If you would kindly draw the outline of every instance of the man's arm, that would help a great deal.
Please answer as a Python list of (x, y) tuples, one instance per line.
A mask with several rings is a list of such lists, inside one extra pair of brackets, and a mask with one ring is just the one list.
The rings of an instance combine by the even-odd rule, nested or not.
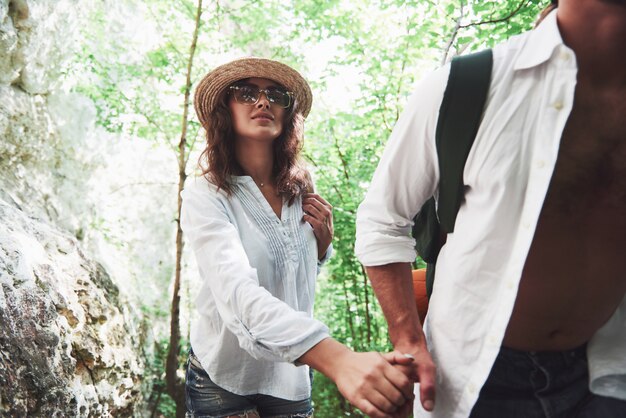
[(414, 365), (416, 369), (417, 378), (420, 383), (420, 401), (425, 410), (431, 411), (434, 407), (436, 368), (427, 347), (426, 341), (419, 318), (414, 298), (410, 263), (392, 263), (388, 265), (365, 267), (388, 324), (390, 337), (395, 349), (400, 352), (413, 355), (415, 359)]
[(427, 347), (413, 298), (412, 279), (410, 264), (416, 257), (414, 240), (410, 235), (412, 220), (425, 202), (435, 193), (439, 180), (438, 161), (435, 134), (439, 111), (449, 72), (449, 66), (445, 66), (431, 74), (419, 83), (394, 127), (364, 200), (357, 211), (355, 252), (359, 260), (366, 268), (389, 325), (391, 338), (397, 352), (414, 355), (416, 361), (410, 374), (413, 379), (420, 381), (420, 401), (426, 410), (431, 410), (434, 406), (435, 367)]

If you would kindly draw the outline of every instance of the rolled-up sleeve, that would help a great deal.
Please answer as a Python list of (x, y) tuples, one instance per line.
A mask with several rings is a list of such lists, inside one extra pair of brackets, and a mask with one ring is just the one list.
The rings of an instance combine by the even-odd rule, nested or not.
[(241, 348), (255, 358), (264, 360), (293, 362), (329, 334), (326, 326), (305, 313), (296, 310), (274, 296), (259, 284), (256, 269), (251, 266), (235, 225), (231, 222), (222, 197), (205, 182), (196, 182), (184, 190), (181, 218), (181, 226), (196, 257), (202, 281), (201, 289), (196, 301), (199, 312), (206, 315), (214, 314), (216, 308), (222, 322), (237, 339)]
[(360, 205), (357, 212), (355, 254), (364, 266), (377, 266), (397, 262), (411, 262), (415, 260), (414, 240), (410, 235), (413, 219), (421, 207), (436, 190), (439, 176), (439, 171), (435, 139), (435, 132), (439, 110), (449, 71), (449, 65), (434, 72), (420, 82), (410, 98), (389, 139), (364, 200)]

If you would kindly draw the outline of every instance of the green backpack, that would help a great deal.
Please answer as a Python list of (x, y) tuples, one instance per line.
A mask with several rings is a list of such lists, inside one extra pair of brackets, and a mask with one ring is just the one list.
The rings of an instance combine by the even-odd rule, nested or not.
[(416, 241), (416, 251), (427, 264), (426, 281), (427, 294), (430, 299), (433, 290), (436, 261), (440, 250), (445, 242), (447, 233), (453, 232), (457, 214), (464, 196), (463, 172), (467, 158), (480, 124), (490, 83), (493, 59), (491, 49), (472, 54), (455, 57), (452, 61), (447, 85), (440, 108), (436, 132), (436, 142), (440, 174), (438, 204), (433, 196), (422, 206), (414, 220), (413, 235)]

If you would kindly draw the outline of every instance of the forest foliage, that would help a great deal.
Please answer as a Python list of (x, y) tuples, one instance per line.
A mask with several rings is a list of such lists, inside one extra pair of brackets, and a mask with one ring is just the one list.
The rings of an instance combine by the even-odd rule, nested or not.
[[(386, 141), (416, 81), (427, 72), (447, 62), (453, 56), (491, 46), (532, 27), (547, 0), (410, 0), (288, 0), (203, 0), (191, 78), (192, 87), (207, 71), (233, 58), (250, 55), (280, 60), (301, 71), (311, 84), (314, 96), (313, 109), (306, 123), (304, 157), (315, 178), (318, 192), (333, 204), (335, 225), (334, 256), (319, 278), (315, 317), (328, 324), (334, 337), (358, 351), (390, 351), (386, 325), (363, 270), (354, 255), (355, 213), (363, 198)], [(204, 139), (194, 114), (183, 120), (184, 92), (198, 4), (195, 0), (125, 0), (94, 3), (83, 27), (83, 42), (69, 78), (75, 78), (73, 89), (91, 98), (97, 107), (98, 125), (113, 133), (126, 135), (160, 149), (170, 150), (173, 162), (178, 158), (182, 124), (186, 124), (184, 174), (193, 176)], [(176, 189), (171, 186), (165, 194), (154, 194), (155, 203), (169, 208), (171, 217), (161, 220), (171, 237), (169, 258), (154, 276), (164, 295), (143, 308), (155, 320), (169, 321), (170, 284), (175, 272)], [(317, 373), (313, 389), (317, 417), (362, 416), (343, 400), (332, 383)], [(156, 394), (152, 399), (156, 411), (165, 416), (174, 416), (175, 407), (164, 393), (163, 371), (169, 329), (163, 326), (151, 364)], [(186, 322), (193, 311), (189, 293), (197, 274), (187, 257), (183, 261), (182, 280), (183, 356), (186, 351)], [(170, 177), (173, 185), (180, 177), (173, 163)]]

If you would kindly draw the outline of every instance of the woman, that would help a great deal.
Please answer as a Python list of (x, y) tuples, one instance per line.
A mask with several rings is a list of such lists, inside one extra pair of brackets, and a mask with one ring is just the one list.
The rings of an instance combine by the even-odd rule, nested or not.
[(243, 58), (218, 67), (206, 75), (196, 89), (195, 110), (206, 132), (207, 145), (201, 157), (203, 177), (193, 180), (183, 193), (182, 226), (197, 258), (202, 284), (196, 299), (198, 314), (192, 325), (191, 346), (186, 385), (188, 416), (306, 417), (312, 415), (309, 365), (332, 378), (347, 399), (374, 417), (400, 416), (398, 410), (412, 395), (412, 385), (408, 378), (389, 363), (411, 361), (392, 353), (384, 357), (374, 353), (355, 353), (331, 338), (326, 326), (312, 318), (315, 282), (319, 266), (330, 257), (333, 232), (332, 209), (326, 200), (314, 193), (310, 177), (297, 158), (302, 145), (304, 119), (311, 109), (312, 95), (307, 82), (293, 69), (276, 61), (257, 58)]

